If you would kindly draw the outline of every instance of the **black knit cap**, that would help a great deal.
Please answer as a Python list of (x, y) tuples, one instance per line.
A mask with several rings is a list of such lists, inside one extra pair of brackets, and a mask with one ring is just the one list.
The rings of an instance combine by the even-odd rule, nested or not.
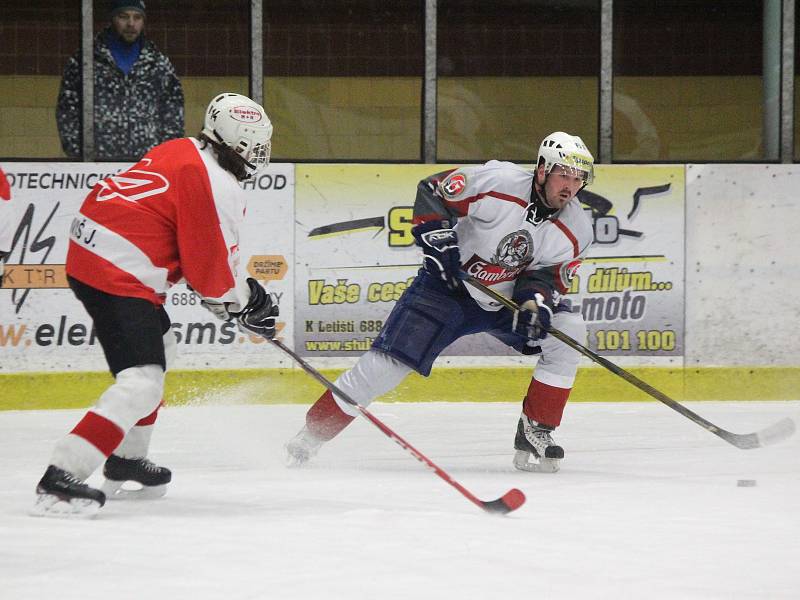
[(142, 0), (111, 0), (110, 5), (110, 16), (113, 17), (120, 12), (128, 10), (134, 10), (145, 14), (145, 2)]

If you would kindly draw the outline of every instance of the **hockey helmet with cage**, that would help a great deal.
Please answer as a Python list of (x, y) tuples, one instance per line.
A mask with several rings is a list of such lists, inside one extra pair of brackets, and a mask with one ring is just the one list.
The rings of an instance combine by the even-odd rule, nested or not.
[(585, 186), (591, 184), (594, 177), (594, 158), (581, 138), (560, 131), (556, 131), (545, 137), (539, 148), (537, 166), (543, 163), (546, 177), (555, 165), (559, 165), (565, 168), (567, 172), (582, 178)]
[(253, 175), (269, 164), (273, 127), (263, 107), (248, 97), (235, 93), (223, 93), (218, 95), (209, 103), (205, 116), (202, 134), (212, 141), (230, 148), (243, 160)]

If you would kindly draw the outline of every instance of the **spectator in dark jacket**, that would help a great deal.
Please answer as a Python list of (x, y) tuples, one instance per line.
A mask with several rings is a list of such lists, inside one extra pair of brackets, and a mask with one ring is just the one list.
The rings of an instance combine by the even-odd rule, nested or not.
[[(184, 98), (181, 84), (169, 59), (144, 37), (145, 6), (142, 0), (113, 0), (111, 4), (111, 25), (97, 35), (94, 41), (94, 128), (95, 156), (97, 160), (137, 160), (153, 147), (167, 140), (184, 136)], [(57, 122), (63, 150), (70, 157), (82, 156), (81, 131), (81, 100), (82, 94), (80, 54), (76, 53), (67, 63), (59, 92), (57, 111)]]

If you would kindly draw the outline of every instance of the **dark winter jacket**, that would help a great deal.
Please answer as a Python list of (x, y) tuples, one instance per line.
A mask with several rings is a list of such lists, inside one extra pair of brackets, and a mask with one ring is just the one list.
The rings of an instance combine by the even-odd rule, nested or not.
[[(170, 61), (152, 42), (145, 39), (140, 55), (127, 76), (115, 63), (106, 40), (112, 29), (108, 28), (96, 36), (94, 42), (94, 125), (95, 155), (97, 160), (137, 160), (153, 147), (167, 140), (184, 136), (184, 97), (180, 82)], [(81, 98), (82, 94), (80, 52), (67, 62), (59, 93), (57, 111), (57, 121), (62, 147), (69, 157), (81, 157)]]

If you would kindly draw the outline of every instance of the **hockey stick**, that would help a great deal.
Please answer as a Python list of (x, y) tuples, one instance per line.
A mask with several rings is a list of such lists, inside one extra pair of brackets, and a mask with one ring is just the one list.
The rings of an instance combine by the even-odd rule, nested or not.
[(276, 339), (270, 339), (272, 343), (294, 359), (305, 371), (337, 396), (356, 409), (366, 418), (386, 435), (407, 451), (415, 458), (429, 468), (437, 475), (457, 490), (471, 502), (489, 513), (506, 514), (520, 507), (525, 501), (525, 496), (521, 490), (513, 488), (496, 500), (484, 501), (478, 498), (456, 481), (446, 472), (386, 425), (365, 408), (360, 405), (305, 361), (295, 352)]
[[(685, 407), (662, 392), (654, 388), (623, 368), (597, 354), (556, 328), (550, 326), (548, 333), (565, 344), (604, 367), (646, 393), (737, 448), (744, 449), (751, 449), (773, 444), (786, 439), (794, 433), (795, 429), (794, 421), (787, 417), (757, 432), (745, 434), (735, 434), (719, 427)], [(471, 285), (511, 310), (517, 311), (521, 308), (516, 303), (488, 287), (464, 272), (463, 279)]]

